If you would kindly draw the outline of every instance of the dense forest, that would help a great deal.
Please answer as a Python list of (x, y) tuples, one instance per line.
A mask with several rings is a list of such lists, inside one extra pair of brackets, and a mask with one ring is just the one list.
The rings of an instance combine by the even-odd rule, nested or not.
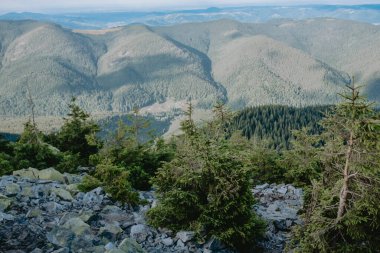
[(138, 115), (137, 109), (130, 117), (127, 124), (120, 120), (117, 128), (104, 139), (99, 138), (100, 127), (89, 119), (89, 115), (72, 100), (69, 106), (70, 111), (63, 126), (58, 132), (47, 135), (40, 132), (32, 119), (26, 123), (24, 131), (16, 143), (0, 138), (0, 175), (10, 174), (15, 170), (30, 167), (42, 169), (52, 166), (62, 172), (78, 173), (81, 165), (91, 167), (79, 187), (83, 191), (88, 191), (100, 186), (115, 200), (135, 206), (144, 202), (139, 198), (138, 190), (148, 190), (154, 188), (158, 199), (158, 204), (147, 212), (148, 223), (155, 227), (165, 227), (174, 231), (183, 230), (195, 231), (197, 239), (202, 241), (213, 236), (240, 252), (253, 251), (264, 234), (266, 223), (251, 209), (255, 202), (251, 191), (256, 183), (289, 183), (303, 188), (305, 192), (304, 200), (303, 223), (294, 230), (294, 237), (287, 249), (294, 252), (379, 252), (380, 240), (378, 236), (380, 232), (380, 115), (367, 100), (362, 97), (359, 89), (353, 86), (347, 86), (347, 92), (342, 95), (342, 102), (335, 106), (299, 108), (272, 106), (249, 108), (235, 116), (222, 104), (215, 105), (213, 118), (207, 124), (199, 125), (193, 120), (193, 105), (189, 103), (186, 118), (181, 124), (182, 134), (167, 140), (154, 136), (140, 138), (149, 132), (149, 122)]
[(269, 147), (277, 149), (285, 148), (289, 149), (292, 138), (292, 131), (307, 128), (310, 134), (318, 134), (322, 132), (322, 127), (317, 123), (334, 107), (330, 106), (311, 106), (299, 108), (280, 105), (269, 105), (267, 106), (259, 106), (247, 108), (238, 113), (238, 114), (233, 120), (231, 125), (229, 126), (232, 132), (238, 130), (240, 130), (245, 137), (258, 141), (266, 140)]

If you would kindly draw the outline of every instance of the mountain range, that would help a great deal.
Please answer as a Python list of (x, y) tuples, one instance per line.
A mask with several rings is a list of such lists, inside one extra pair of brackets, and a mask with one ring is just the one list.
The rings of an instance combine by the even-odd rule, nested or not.
[(29, 100), (32, 96), (36, 114), (41, 116), (62, 115), (67, 112), (67, 104), (74, 95), (78, 103), (88, 111), (95, 114), (114, 114), (125, 113), (136, 107), (153, 114), (177, 115), (177, 110), (183, 108), (190, 98), (199, 109), (209, 109), (218, 100), (227, 102), (230, 107), (236, 109), (254, 105), (273, 104), (282, 104), (298, 106), (335, 103), (344, 85), (349, 84), (354, 75), (357, 82), (365, 85), (365, 92), (371, 100), (380, 102), (380, 26), (360, 22), (327, 18), (317, 18), (304, 20), (276, 20), (263, 23), (244, 23), (226, 19), (206, 22), (179, 24), (171, 26), (150, 26), (138, 24), (99, 30), (73, 30), (56, 24), (37, 21), (0, 21), (0, 114), (7, 116), (29, 115), (31, 105)]
[(42, 13), (20, 12), (8, 13), (0, 15), (0, 19), (5, 20), (24, 20), (28, 19), (56, 23), (71, 29), (103, 29), (118, 26), (122, 26), (135, 23), (139, 23), (151, 26), (162, 26), (193, 22), (201, 22), (225, 19), (232, 19), (240, 22), (255, 23), (261, 23), (276, 19), (294, 19), (299, 20), (322, 17), (326, 17), (364, 22), (375, 24), (380, 24), (380, 4), (350, 5), (302, 5), (272, 6), (268, 5), (262, 6), (258, 5), (254, 6), (226, 7), (213, 7), (205, 9), (181, 10), (146, 12), (130, 12), (121, 10), (117, 11), (100, 11), (86, 12), (77, 10), (66, 13)]

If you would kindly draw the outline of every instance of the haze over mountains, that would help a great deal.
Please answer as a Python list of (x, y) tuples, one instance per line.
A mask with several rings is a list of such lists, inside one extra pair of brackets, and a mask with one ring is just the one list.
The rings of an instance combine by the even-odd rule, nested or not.
[(105, 30), (71, 30), (54, 24), (35, 21), (0, 21), (0, 114), (10, 116), (29, 115), (28, 88), (32, 94), (37, 115), (64, 115), (67, 111), (67, 102), (75, 95), (79, 103), (88, 111), (99, 114), (124, 113), (135, 107), (143, 108), (146, 112), (174, 114), (190, 97), (199, 108), (209, 108), (218, 100), (226, 101), (230, 106), (236, 109), (251, 105), (274, 104), (296, 105), (329, 104), (337, 101), (337, 94), (343, 86), (351, 81), (350, 76), (355, 75), (356, 81), (367, 85), (366, 91), (370, 99), (380, 102), (380, 26), (365, 23), (327, 18), (319, 18), (296, 21), (280, 20), (263, 23), (242, 23), (231, 20), (222, 20), (157, 27), (142, 25), (132, 25)]
[(311, 18), (323, 17), (327, 17), (365, 22), (375, 24), (380, 24), (380, 5), (370, 5), (315, 5), (293, 6), (265, 6), (229, 7), (188, 10), (147, 12), (127, 12), (118, 10), (118, 12), (80, 12), (76, 11), (71, 13), (57, 13), (53, 14), (24, 12), (20, 13), (10, 13), (0, 16), (0, 19), (7, 20), (23, 20), (28, 19), (53, 22), (72, 29), (103, 29), (135, 23), (139, 23), (154, 26), (160, 26), (194, 22), (202, 22), (223, 19), (231, 19), (239, 21), (252, 23), (265, 22), (275, 19), (295, 19), (299, 20)]

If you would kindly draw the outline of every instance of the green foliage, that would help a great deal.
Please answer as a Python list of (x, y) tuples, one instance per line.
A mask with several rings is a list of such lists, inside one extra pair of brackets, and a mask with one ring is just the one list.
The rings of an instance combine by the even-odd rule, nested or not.
[[(93, 176), (85, 178), (82, 184), (83, 189), (90, 189), (99, 183), (114, 199), (134, 205), (141, 203), (136, 190), (147, 190), (151, 189), (151, 179), (156, 172), (157, 168), (161, 166), (163, 162), (171, 159), (173, 150), (160, 139), (142, 141), (142, 136), (147, 134), (146, 130), (149, 126), (149, 122), (138, 115), (138, 109), (134, 113), (129, 119), (131, 124), (127, 125), (122, 121), (118, 122), (118, 127), (105, 142), (98, 154), (92, 155), (90, 161), (97, 166)], [(96, 180), (93, 184), (92, 180)]]
[(107, 160), (117, 167), (122, 168), (129, 173), (129, 178), (133, 188), (140, 190), (149, 190), (151, 187), (150, 179), (154, 176), (158, 168), (165, 162), (169, 161), (172, 157), (173, 149), (161, 139), (147, 139), (149, 135), (147, 131), (150, 123), (138, 115), (138, 111), (135, 110), (134, 114), (129, 117), (130, 122), (129, 126), (122, 121), (119, 121), (117, 130), (106, 140), (103, 148), (100, 151), (98, 155), (92, 157), (91, 160), (96, 164), (100, 164)]
[(110, 194), (113, 199), (116, 200), (133, 205), (137, 205), (142, 203), (139, 197), (138, 192), (133, 189), (129, 177), (129, 172), (124, 169), (111, 164), (110, 161), (105, 161), (104, 163), (97, 165), (94, 175), (86, 175), (81, 183), (78, 188), (83, 191), (89, 191), (94, 189), (100, 186), (102, 186), (108, 194)]
[(81, 166), (80, 161), (81, 161), (79, 153), (75, 154), (73, 154), (70, 152), (61, 152), (59, 155), (60, 159), (57, 165), (55, 166), (58, 171), (62, 172), (73, 173), (77, 172), (78, 165), (79, 166)]
[(257, 143), (264, 141), (266, 142), (268, 147), (278, 149), (289, 149), (291, 146), (291, 142), (293, 139), (292, 130), (299, 130), (305, 127), (308, 128), (310, 133), (315, 134), (321, 133), (322, 127), (316, 122), (319, 122), (327, 112), (331, 110), (331, 106), (312, 106), (300, 108), (277, 105), (269, 105), (267, 106), (250, 107), (243, 110), (233, 119), (230, 129), (232, 132), (236, 130), (241, 130), (243, 135)]
[(78, 189), (81, 191), (86, 192), (90, 191), (98, 187), (102, 186), (102, 182), (96, 178), (92, 176), (88, 175), (85, 175), (83, 178), (82, 182), (78, 185)]
[[(0, 139), (1, 146), (0, 151), (1, 156), (0, 161), (3, 167), (1, 174), (9, 173), (17, 169), (21, 169), (29, 167), (33, 167), (39, 169), (43, 169), (49, 167), (55, 167), (60, 171), (74, 173), (79, 165), (88, 165), (88, 156), (97, 152), (99, 143), (95, 135), (98, 130), (97, 125), (87, 120), (88, 115), (75, 104), (74, 98), (70, 106), (71, 112), (60, 132), (46, 136), (39, 130), (35, 124), (29, 121), (25, 125), (24, 130), (19, 139), (16, 143), (7, 143), (4, 139)], [(60, 150), (54, 147), (58, 147), (62, 150)]]
[(323, 145), (315, 147), (314, 158), (309, 163), (319, 163), (322, 169), (321, 176), (312, 181), (312, 188), (311, 195), (308, 201), (305, 216), (305, 226), (297, 230), (295, 241), (299, 243), (298, 252), (377, 252), (380, 247), (380, 240), (378, 236), (380, 232), (380, 147), (379, 143), (380, 135), (379, 115), (365, 99), (360, 96), (357, 88), (352, 86), (348, 87), (351, 92), (343, 95), (344, 101), (337, 106), (332, 114), (330, 114), (322, 121), (322, 125), (325, 130), (320, 136)]
[(289, 181), (285, 177), (286, 169), (283, 165), (283, 161), (281, 155), (277, 152), (275, 150), (260, 146), (255, 145), (251, 150), (249, 158), (250, 158), (251, 167), (253, 175), (252, 179), (254, 180), (254, 184), (273, 183), (283, 183)]
[[(96, 180), (92, 183), (88, 183), (84, 186), (88, 187), (91, 184), (95, 186), (100, 181), (106, 192), (110, 194), (113, 199), (120, 201), (124, 203), (128, 203), (132, 205), (137, 205), (141, 203), (138, 193), (132, 187), (129, 177), (129, 172), (124, 169), (125, 168), (118, 167), (106, 161), (105, 163), (97, 165), (94, 176)], [(86, 179), (92, 179), (91, 177)]]
[(54, 166), (59, 162), (59, 151), (47, 143), (43, 141), (44, 135), (39, 131), (35, 125), (34, 126), (29, 120), (25, 125), (24, 130), (18, 142), (13, 145), (13, 157), (14, 165), (15, 169), (21, 169), (25, 168), (30, 167), (41, 169)]
[(74, 97), (69, 105), (70, 110), (69, 117), (65, 119), (65, 122), (59, 132), (50, 136), (49, 137), (50, 142), (60, 150), (64, 152), (69, 152), (74, 155), (79, 154), (79, 164), (85, 166), (89, 164), (89, 157), (92, 155), (97, 153), (100, 143), (96, 136), (99, 130), (99, 126), (93, 122), (88, 119), (89, 115), (80, 108), (75, 102), (75, 98)]
[(267, 142), (263, 141), (259, 143), (254, 142), (247, 139), (241, 135), (241, 132), (237, 131), (229, 137), (229, 142), (233, 143), (235, 149), (239, 151), (241, 158), (248, 167), (251, 173), (250, 177), (254, 184), (273, 183), (282, 183), (287, 182), (285, 175), (286, 169), (283, 165), (283, 159), (281, 154), (275, 150), (268, 147)]
[(13, 153), (13, 148), (10, 142), (8, 141), (0, 134), (0, 176), (8, 174), (13, 171), (12, 157)]
[(5, 153), (1, 152), (0, 155), (0, 176), (8, 174), (10, 174), (14, 169), (13, 170), (12, 158), (11, 156)]
[(254, 244), (264, 230), (264, 223), (253, 213), (252, 208), (254, 201), (251, 191), (250, 172), (246, 165), (244, 156), (239, 152), (240, 147), (237, 143), (227, 140), (224, 131), (229, 119), (220, 116), (203, 128), (196, 127), (192, 118), (192, 105), (190, 104), (188, 112), (188, 119), (182, 122), (182, 129), (185, 133), (176, 140), (177, 151), (173, 160), (165, 164), (158, 171), (157, 175), (153, 180), (159, 199), (159, 205), (148, 212), (149, 223), (157, 227), (167, 227), (175, 230), (186, 229), (196, 230), (200, 240), (214, 235), (230, 246), (241, 248)]
[(294, 138), (291, 142), (291, 149), (283, 152), (281, 163), (285, 170), (284, 176), (287, 182), (290, 182), (294, 185), (299, 187), (308, 188), (312, 185), (313, 180), (317, 180), (321, 179), (322, 166), (319, 155), (322, 149), (321, 144), (321, 136), (311, 134), (309, 130), (305, 128), (301, 130), (293, 131)]

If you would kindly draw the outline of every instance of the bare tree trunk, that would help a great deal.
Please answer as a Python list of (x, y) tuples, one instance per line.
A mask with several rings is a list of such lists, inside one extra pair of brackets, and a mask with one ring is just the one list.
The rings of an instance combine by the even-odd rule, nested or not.
[(340, 197), (338, 210), (337, 215), (337, 221), (339, 221), (342, 217), (345, 211), (347, 203), (347, 198), (349, 190), (349, 185), (350, 173), (349, 169), (350, 161), (352, 156), (353, 148), (353, 133), (351, 130), (350, 134), (350, 138), (348, 144), (348, 148), (346, 152), (346, 156), (345, 165), (343, 173), (344, 181), (343, 180), (343, 185), (340, 192)]

